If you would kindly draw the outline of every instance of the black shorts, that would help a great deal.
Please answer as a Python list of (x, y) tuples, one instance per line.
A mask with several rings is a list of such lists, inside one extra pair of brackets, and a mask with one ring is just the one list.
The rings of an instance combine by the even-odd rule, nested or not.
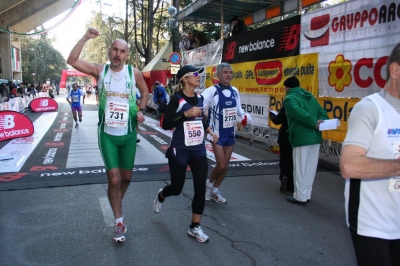
[(206, 149), (194, 150), (180, 149), (172, 147), (169, 147), (166, 152), (166, 158), (173, 158), (180, 164), (184, 165), (188, 165), (188, 163), (191, 158), (195, 158), (202, 157), (206, 156)]

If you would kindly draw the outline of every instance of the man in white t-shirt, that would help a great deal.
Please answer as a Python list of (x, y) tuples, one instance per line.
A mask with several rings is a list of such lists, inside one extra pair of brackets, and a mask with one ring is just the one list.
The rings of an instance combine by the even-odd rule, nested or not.
[(387, 77), (385, 87), (381, 92), (370, 95), (358, 102), (352, 110), (348, 125), (348, 131), (342, 149), (340, 161), (340, 167), (342, 175), (346, 180), (345, 191), (345, 204), (347, 222), (352, 236), (353, 244), (357, 259), (358, 265), (400, 265), (400, 42), (394, 48), (387, 62)]

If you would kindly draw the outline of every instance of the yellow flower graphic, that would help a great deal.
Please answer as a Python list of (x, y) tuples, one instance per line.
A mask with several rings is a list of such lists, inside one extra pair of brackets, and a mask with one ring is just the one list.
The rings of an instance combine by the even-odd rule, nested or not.
[(352, 65), (350, 60), (346, 60), (342, 54), (340, 54), (336, 56), (335, 61), (330, 62), (329, 65), (328, 70), (330, 74), (329, 73), (328, 81), (330, 85), (334, 87), (337, 92), (341, 92), (345, 89), (343, 88), (350, 85), (352, 81), (352, 77), (350, 73), (351, 69), (352, 69)]

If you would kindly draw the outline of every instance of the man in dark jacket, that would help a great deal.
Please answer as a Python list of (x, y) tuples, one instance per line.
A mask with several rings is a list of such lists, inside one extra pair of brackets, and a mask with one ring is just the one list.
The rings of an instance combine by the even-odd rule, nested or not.
[(236, 16), (234, 16), (231, 20), (231, 24), (233, 25), (232, 34), (232, 36), (238, 35), (243, 32), (247, 31), (247, 27), (244, 21), (238, 17)]
[(156, 112), (159, 113), (164, 113), (167, 101), (167, 97), (165, 89), (163, 86), (161, 86), (159, 81), (156, 81), (154, 86), (153, 97), (154, 102), (156, 105)]
[(325, 110), (320, 105), (315, 97), (311, 93), (300, 87), (299, 80), (293, 76), (285, 80), (284, 85), (286, 93), (286, 97), (284, 101), (284, 105), (288, 119), (289, 135), (289, 140), (293, 148), (294, 176), (294, 195), (287, 198), (288, 202), (305, 205), (310, 201), (311, 195), (312, 187), (315, 176), (318, 163), (320, 145), (322, 141), (322, 134), (319, 130), (319, 125), (325, 120), (329, 119)]
[(279, 162), (280, 168), (280, 173), (279, 178), (281, 181), (280, 192), (286, 194), (292, 195), (294, 191), (293, 176), (293, 154), (292, 147), (289, 141), (288, 124), (287, 118), (284, 105), (277, 114), (270, 112), (269, 117), (274, 124), (280, 125), (277, 142), (278, 142), (280, 151), (280, 158)]

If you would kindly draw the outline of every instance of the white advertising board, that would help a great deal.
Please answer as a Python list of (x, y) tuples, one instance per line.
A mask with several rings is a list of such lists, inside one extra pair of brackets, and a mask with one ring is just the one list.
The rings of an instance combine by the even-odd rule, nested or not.
[(385, 86), (386, 74), (385, 65), (389, 55), (394, 46), (400, 42), (400, 2), (389, 0), (356, 0), (318, 10), (302, 15), (302, 27), (300, 53), (305, 54), (317, 52), (319, 56), (319, 95), (321, 96), (361, 98), (378, 91)]
[(269, 101), (270, 99), (268, 94), (261, 95), (251, 94), (245, 94), (241, 93), (240, 96), (241, 103), (242, 107), (243, 110), (251, 115), (253, 125), (257, 125), (268, 126), (268, 115)]
[(211, 43), (201, 47), (186, 51), (182, 51), (182, 66), (188, 65), (192, 65), (196, 67), (204, 67), (208, 65), (215, 65), (221, 63), (222, 57), (223, 43), (223, 39)]

